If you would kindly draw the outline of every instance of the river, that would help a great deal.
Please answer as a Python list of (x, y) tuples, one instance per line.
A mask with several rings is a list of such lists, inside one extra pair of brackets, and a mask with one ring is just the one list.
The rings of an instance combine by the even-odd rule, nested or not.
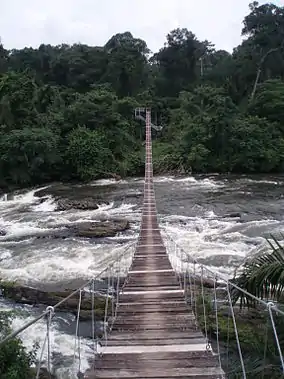
[[(137, 237), (141, 213), (143, 184), (143, 178), (136, 178), (117, 182), (110, 180), (97, 181), (88, 185), (88, 193), (100, 191), (105, 197), (105, 203), (102, 202), (97, 210), (78, 210), (56, 211), (56, 202), (51, 194), (40, 200), (36, 195), (37, 190), (27, 190), (13, 196), (3, 196), (0, 202), (0, 230), (5, 231), (6, 235), (0, 236), (0, 278), (7, 280), (15, 280), (39, 288), (52, 287), (89, 279), (102, 269), (111, 259), (113, 251), (121, 250)], [(160, 224), (173, 239), (196, 259), (225, 275), (230, 275), (248, 257), (268, 247), (266, 239), (272, 233), (278, 236), (284, 228), (284, 176), (228, 176), (213, 175), (205, 176), (175, 178), (171, 177), (155, 177), (156, 198)], [(132, 225), (130, 230), (115, 237), (99, 240), (72, 237), (63, 239), (47, 238), (36, 238), (50, 230), (60, 230), (73, 223), (82, 221), (103, 220), (110, 218), (128, 219)], [(52, 337), (52, 348), (55, 353), (60, 353), (60, 359), (64, 356), (65, 368), (58, 368), (57, 374), (61, 378), (71, 378), (70, 373), (72, 362), (74, 340), (71, 334), (64, 332), (64, 323), (74, 323), (74, 318), (67, 315), (64, 319), (60, 316), (55, 322)], [(26, 346), (31, 347), (34, 340), (43, 341), (45, 326), (43, 321), (28, 329), (22, 336)], [(16, 306), (20, 312), (13, 322), (13, 327), (17, 328), (37, 313), (32, 307)], [(87, 358), (92, 354), (87, 340), (82, 340), (82, 368), (88, 368)], [(74, 185), (72, 189), (78, 198), (87, 191), (84, 185)], [(6, 309), (15, 308), (14, 304), (9, 304), (1, 298), (0, 306)], [(47, 189), (52, 193), (52, 186)]]

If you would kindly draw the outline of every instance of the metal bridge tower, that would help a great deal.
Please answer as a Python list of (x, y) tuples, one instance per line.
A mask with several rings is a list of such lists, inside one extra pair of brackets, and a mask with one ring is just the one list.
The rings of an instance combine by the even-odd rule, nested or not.
[[(151, 117), (151, 108), (136, 108), (135, 111), (135, 118), (142, 121), (146, 122), (146, 115), (150, 113), (150, 119)], [(161, 131), (163, 127), (159, 125), (160, 126), (153, 124), (151, 121), (151, 128), (155, 129), (157, 131)]]

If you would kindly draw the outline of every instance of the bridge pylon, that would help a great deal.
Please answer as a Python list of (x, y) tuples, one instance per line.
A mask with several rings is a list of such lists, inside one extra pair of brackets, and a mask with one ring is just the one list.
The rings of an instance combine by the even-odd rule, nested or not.
[[(146, 122), (146, 111), (151, 112), (151, 108), (147, 107), (137, 107), (139, 108), (135, 108), (135, 118), (142, 121)], [(156, 125), (151, 122), (151, 127), (157, 131), (161, 131), (163, 127), (160, 125)]]

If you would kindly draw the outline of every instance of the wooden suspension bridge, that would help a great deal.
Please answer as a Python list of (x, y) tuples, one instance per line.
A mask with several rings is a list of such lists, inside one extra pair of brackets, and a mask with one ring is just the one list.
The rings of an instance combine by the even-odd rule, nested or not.
[(220, 367), (217, 356), (213, 353), (201, 331), (197, 329), (195, 317), (186, 300), (168, 257), (158, 224), (153, 178), (151, 131), (151, 111), (146, 108), (146, 147), (145, 170), (144, 199), (140, 233), (131, 267), (125, 285), (120, 293), (117, 314), (112, 330), (106, 341), (103, 342), (102, 353), (96, 360), (92, 368), (85, 375), (85, 379), (101, 378), (110, 379), (119, 378), (140, 379), (177, 378), (221, 379), (225, 377), (224, 373)]

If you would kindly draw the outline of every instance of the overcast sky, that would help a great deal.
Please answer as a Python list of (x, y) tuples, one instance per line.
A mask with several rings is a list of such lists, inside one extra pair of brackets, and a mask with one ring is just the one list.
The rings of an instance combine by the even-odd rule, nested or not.
[[(91, 45), (104, 45), (113, 34), (130, 30), (134, 36), (144, 39), (152, 51), (157, 51), (164, 44), (166, 34), (171, 30), (178, 27), (185, 27), (192, 31), (202, 40), (207, 39), (214, 43), (218, 49), (230, 50), (241, 42), (242, 19), (249, 12), (248, 5), (253, 0), (2, 0), (0, 10), (0, 35), (5, 48), (21, 48), (25, 46), (31, 46), (36, 47), (42, 43), (48, 44), (74, 43), (79, 42)], [(277, 0), (273, 2), (278, 5), (284, 5), (284, 0)], [(260, 3), (267, 3), (261, 0)]]

